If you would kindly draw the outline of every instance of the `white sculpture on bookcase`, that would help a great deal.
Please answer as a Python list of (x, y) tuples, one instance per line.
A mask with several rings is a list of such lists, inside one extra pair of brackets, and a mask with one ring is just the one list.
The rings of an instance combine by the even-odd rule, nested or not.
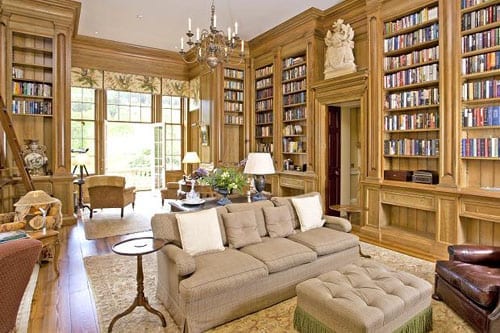
[(353, 39), (354, 35), (354, 31), (349, 24), (344, 24), (344, 19), (338, 19), (332, 26), (332, 31), (328, 30), (327, 34), (324, 40), (327, 47), (325, 58), (324, 73), (326, 79), (332, 78), (341, 75), (354, 72), (356, 71), (356, 66), (354, 62), (354, 57), (353, 53), (354, 43)]

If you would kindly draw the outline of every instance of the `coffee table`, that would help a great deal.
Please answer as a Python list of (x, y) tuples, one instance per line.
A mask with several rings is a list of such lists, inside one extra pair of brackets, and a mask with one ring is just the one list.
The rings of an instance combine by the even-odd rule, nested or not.
[(151, 306), (144, 294), (144, 277), (142, 263), (142, 256), (146, 254), (152, 253), (157, 251), (167, 244), (167, 241), (160, 239), (156, 239), (152, 237), (142, 237), (138, 238), (134, 238), (125, 240), (115, 244), (112, 248), (112, 251), (120, 255), (131, 256), (137, 256), (137, 295), (132, 305), (124, 311), (113, 318), (108, 328), (108, 332), (112, 332), (112, 328), (116, 321), (130, 313), (138, 306), (143, 306), (148, 311), (156, 315), (160, 318), (163, 327), (166, 327), (166, 321), (162, 313)]
[[(171, 212), (187, 212), (218, 207), (220, 206), (217, 204), (218, 198), (206, 198), (204, 203), (199, 205), (188, 205), (184, 204), (182, 200), (169, 200), (167, 201), (171, 208)], [(248, 197), (240, 195), (236, 195), (228, 197), (234, 203), (241, 203), (248, 202)]]

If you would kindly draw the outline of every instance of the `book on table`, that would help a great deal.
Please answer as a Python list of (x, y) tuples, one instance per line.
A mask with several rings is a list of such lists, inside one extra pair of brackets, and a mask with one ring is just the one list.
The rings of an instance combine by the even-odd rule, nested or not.
[(12, 231), (4, 232), (0, 233), (0, 244), (3, 243), (13, 240), (25, 238), (28, 238), (28, 236), (24, 230), (14, 230), (16, 231)]

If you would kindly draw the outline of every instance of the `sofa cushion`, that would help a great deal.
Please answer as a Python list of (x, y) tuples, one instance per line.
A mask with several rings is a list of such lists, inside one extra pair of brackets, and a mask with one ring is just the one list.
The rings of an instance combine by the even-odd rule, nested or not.
[(319, 195), (319, 192), (312, 192), (304, 194), (295, 196), (285, 197), (272, 197), (271, 200), (275, 206), (284, 206), (288, 207), (289, 210), (292, 218), (292, 224), (294, 229), (296, 229), (300, 228), (299, 218), (298, 217), (294, 207), (292, 203), (291, 198), (297, 198), (308, 197), (312, 196)]
[(496, 304), (499, 296), (498, 286), (500, 283), (500, 269), (492, 267), (471, 264), (458, 261), (437, 261), (436, 266), (436, 273), (451, 285), (459, 290), (470, 299), (481, 306), (486, 308)]
[(239, 251), (241, 251), (250, 255), (261, 261), (267, 266), (269, 273), (279, 272), (290, 268), (314, 261), (317, 257), (316, 253), (303, 245), (296, 243), (285, 238), (265, 238), (262, 243), (255, 244), (244, 247)]
[(194, 255), (210, 251), (223, 251), (224, 249), (216, 208), (211, 208), (213, 209), (202, 210), (192, 213), (176, 215), (183, 250), (189, 254)]
[(265, 221), (263, 213), (262, 208), (267, 207), (272, 207), (273, 203), (268, 200), (263, 200), (255, 202), (247, 203), (236, 203), (230, 204), (225, 206), (228, 212), (233, 212), (253, 210), (255, 214), (257, 224), (257, 228), (261, 237), (266, 236), (267, 232), (265, 225)]
[(359, 242), (359, 238), (352, 234), (337, 231), (329, 228), (322, 227), (320, 228), (313, 229), (303, 232), (299, 232), (295, 234), (288, 236), (288, 239), (301, 244), (311, 249), (320, 256), (342, 251), (348, 248), (358, 246)]
[(288, 207), (284, 206), (278, 207), (266, 207), (263, 209), (265, 220), (266, 227), (269, 235), (271, 238), (282, 237), (286, 237), (294, 233), (294, 230), (292, 224), (292, 218)]
[(256, 279), (262, 278), (268, 275), (268, 271), (265, 265), (260, 261), (249, 255), (234, 249), (229, 248), (222, 252), (214, 252), (200, 255), (195, 257), (196, 270), (190, 277), (183, 280), (179, 283), (179, 290), (181, 297), (184, 297), (186, 302), (219, 294), (227, 289), (236, 288)]
[(227, 213), (222, 214), (224, 224), (229, 246), (237, 249), (247, 245), (261, 242), (261, 238), (257, 230), (255, 215), (252, 211), (239, 211), (241, 212)]
[(322, 219), (323, 213), (319, 195), (315, 196), (298, 198), (293, 198), (291, 199), (297, 213), (299, 219), (301, 231), (305, 231), (316, 228), (322, 227), (325, 221)]

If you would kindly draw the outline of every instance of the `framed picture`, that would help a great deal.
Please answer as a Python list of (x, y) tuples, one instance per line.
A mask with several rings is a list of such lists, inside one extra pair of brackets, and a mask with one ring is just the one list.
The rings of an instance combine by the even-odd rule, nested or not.
[(209, 132), (208, 125), (201, 125), (200, 127), (201, 141), (201, 145), (204, 146), (208, 146), (209, 144)]

